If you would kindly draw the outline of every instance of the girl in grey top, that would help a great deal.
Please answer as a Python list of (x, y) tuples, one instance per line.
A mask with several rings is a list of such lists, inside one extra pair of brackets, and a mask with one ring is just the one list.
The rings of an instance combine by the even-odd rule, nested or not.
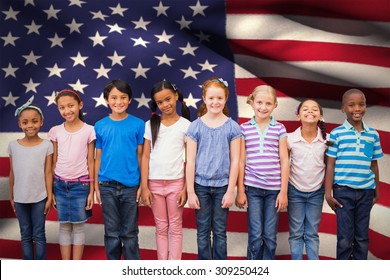
[(23, 259), (46, 259), (46, 246), (45, 223), (46, 216), (51, 206), (52, 198), (52, 188), (53, 178), (51, 169), (53, 153), (53, 146), (51, 142), (43, 139), (38, 136), (38, 132), (43, 124), (43, 114), (39, 107), (32, 103), (34, 96), (23, 105), (16, 110), (15, 114), (18, 118), (18, 122), (19, 126), (25, 134), (23, 138), (10, 142), (8, 149), (10, 160), (10, 174), (9, 178), (10, 190), (10, 199), (11, 205), (19, 221), (22, 245)]

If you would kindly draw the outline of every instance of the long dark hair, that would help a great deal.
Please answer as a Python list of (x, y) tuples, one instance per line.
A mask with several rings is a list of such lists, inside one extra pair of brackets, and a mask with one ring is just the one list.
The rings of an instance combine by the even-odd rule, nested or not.
[[(323, 120), (319, 120), (317, 124), (319, 127), (321, 131), (322, 138), (326, 141), (326, 145), (331, 146), (333, 145), (333, 143), (327, 140), (326, 130), (326, 126), (324, 121)], [(320, 111), (320, 113), (323, 117), (323, 109), (321, 105), (316, 101), (312, 99), (305, 99), (300, 103), (296, 109), (296, 115), (298, 115), (302, 106), (305, 102), (310, 100), (311, 101), (315, 102), (318, 106)]]
[[(58, 102), (59, 98), (65, 96), (69, 96), (73, 98), (80, 104), (82, 101), (80, 93), (75, 90), (71, 88), (67, 88), (69, 89), (64, 89), (56, 93), (55, 100), (56, 104), (58, 104)], [(80, 108), (79, 113), (79, 118), (82, 122), (83, 120), (83, 114)]]
[(179, 91), (175, 85), (167, 81), (162, 81), (155, 84), (154, 85), (151, 91), (151, 100), (149, 104), (152, 114), (150, 121), (152, 137), (152, 146), (154, 146), (157, 139), (160, 126), (161, 122), (161, 117), (156, 113), (158, 106), (154, 99), (154, 95), (158, 92), (163, 91), (161, 90), (168, 89), (174, 93), (178, 94), (178, 100), (182, 103), (181, 112), (182, 116), (190, 121), (190, 111), (184, 101), (182, 93)]

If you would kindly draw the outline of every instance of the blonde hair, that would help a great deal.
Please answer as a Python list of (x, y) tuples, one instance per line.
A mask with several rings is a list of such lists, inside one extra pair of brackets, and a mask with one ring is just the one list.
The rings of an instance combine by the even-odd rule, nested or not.
[(247, 98), (247, 104), (251, 104), (254, 100), (257, 95), (260, 94), (271, 94), (273, 97), (276, 105), (277, 103), (277, 97), (276, 92), (274, 88), (268, 85), (259, 85), (261, 86), (257, 86)]
[[(205, 98), (207, 89), (213, 86), (224, 90), (226, 99), (228, 99), (229, 92), (227, 84), (223, 79), (215, 77), (214, 77), (207, 79), (202, 85), (202, 97)], [(200, 117), (206, 114), (207, 112), (207, 108), (204, 102), (199, 108), (198, 113), (198, 117)], [(223, 109), (224, 114), (229, 117), (229, 112), (227, 107), (225, 103), (225, 105)]]

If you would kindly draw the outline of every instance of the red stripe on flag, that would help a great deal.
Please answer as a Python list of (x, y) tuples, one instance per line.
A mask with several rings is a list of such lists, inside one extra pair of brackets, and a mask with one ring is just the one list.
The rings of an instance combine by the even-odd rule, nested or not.
[(334, 18), (375, 21), (390, 21), (390, 1), (386, 0), (376, 0), (374, 4), (371, 0), (345, 0), (341, 1), (337, 0), (318, 1), (308, 0), (297, 0), (292, 2), (284, 0), (263, 0), (259, 1), (247, 0), (227, 0), (227, 14), (271, 14), (294, 15), (310, 16)]
[(229, 40), (233, 53), (265, 59), (269, 59), (283, 61), (333, 61), (357, 63), (386, 67), (390, 67), (390, 59), (383, 59), (390, 56), (390, 48), (371, 46), (344, 44), (321, 42), (309, 42), (286, 40), (247, 40), (231, 39)]
[(0, 157), (0, 177), (9, 177), (10, 171), (10, 162), (9, 157)]

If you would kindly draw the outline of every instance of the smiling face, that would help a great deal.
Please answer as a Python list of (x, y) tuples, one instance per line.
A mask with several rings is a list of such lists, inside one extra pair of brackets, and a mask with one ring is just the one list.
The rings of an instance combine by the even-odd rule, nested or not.
[(20, 113), (18, 122), (19, 126), (28, 138), (29, 137), (33, 137), (37, 135), (39, 131), (41, 126), (43, 125), (43, 121), (41, 116), (39, 112), (37, 110), (33, 109), (25, 109)]
[(362, 92), (358, 91), (354, 91), (344, 95), (343, 99), (342, 110), (346, 115), (348, 122), (354, 126), (360, 124), (366, 111), (366, 100), (365, 96)]
[(207, 109), (207, 113), (215, 114), (219, 114), (223, 113), (223, 110), (227, 101), (226, 91), (223, 88), (214, 86), (209, 86), (211, 87), (208, 87), (204, 94), (203, 99)]
[(176, 102), (178, 99), (178, 94), (173, 92), (169, 89), (164, 89), (154, 94), (153, 98), (162, 114), (165, 115), (169, 115), (176, 114)]
[(252, 101), (251, 99), (250, 105), (251, 105), (253, 110), (254, 110), (255, 117), (259, 120), (264, 120), (270, 117), (270, 116), (273, 111), (277, 106), (277, 103), (273, 94), (266, 92), (258, 92), (254, 97)]
[(316, 101), (312, 100), (305, 100), (301, 105), (298, 112), (297, 117), (302, 123), (313, 123), (317, 124), (323, 117), (321, 112), (322, 110), (320, 106)]
[(72, 96), (65, 95), (60, 97), (57, 100), (57, 104), (59, 111), (61, 115), (65, 120), (67, 122), (73, 122), (78, 120), (79, 118), (79, 113), (83, 106), (83, 102), (81, 102), (74, 97)]
[(109, 93), (107, 98), (106, 101), (108, 105), (112, 111), (113, 115), (118, 116), (125, 114), (128, 107), (131, 101), (129, 98), (129, 95), (118, 90), (117, 88), (113, 87)]

